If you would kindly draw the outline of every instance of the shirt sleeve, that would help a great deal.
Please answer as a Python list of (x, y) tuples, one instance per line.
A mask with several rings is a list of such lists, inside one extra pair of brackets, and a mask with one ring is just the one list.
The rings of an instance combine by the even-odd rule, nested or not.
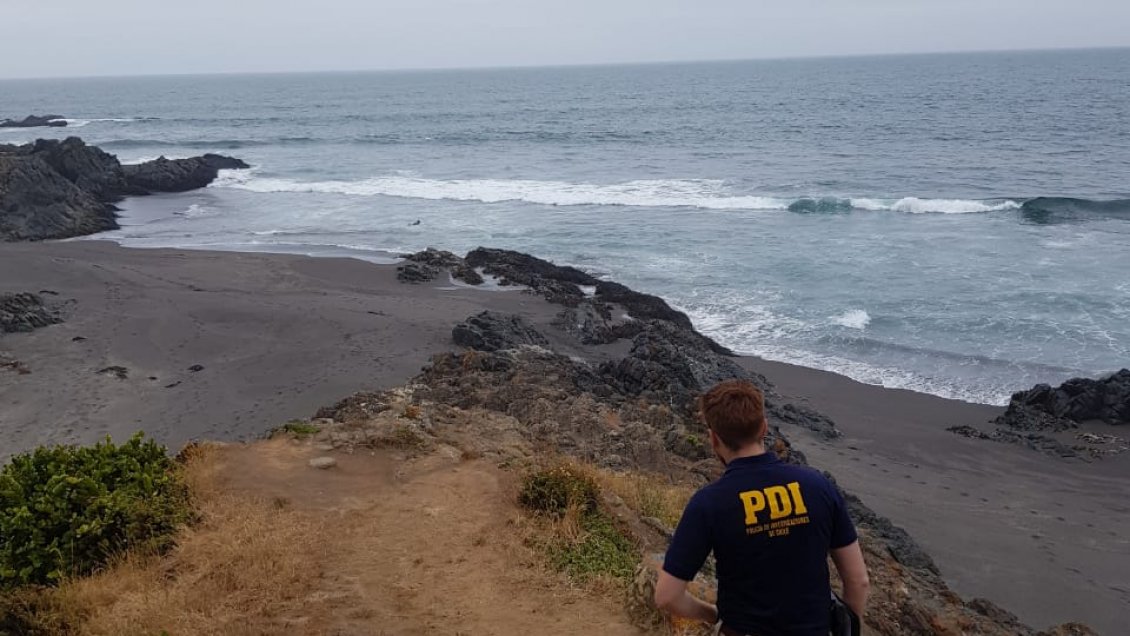
[(829, 484), (833, 503), (832, 526), (830, 549), (836, 549), (848, 546), (857, 540), (857, 533), (848, 511), (846, 503), (838, 489)]
[(688, 504), (677, 527), (668, 549), (663, 568), (668, 574), (684, 581), (692, 581), (702, 567), (712, 548), (706, 508), (700, 496), (696, 495)]

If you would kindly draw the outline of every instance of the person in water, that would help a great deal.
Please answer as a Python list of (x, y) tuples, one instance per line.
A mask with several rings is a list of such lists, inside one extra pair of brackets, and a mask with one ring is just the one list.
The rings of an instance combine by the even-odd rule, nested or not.
[[(710, 444), (726, 470), (721, 478), (698, 491), (688, 503), (670, 545), (654, 592), (657, 607), (672, 614), (709, 623), (721, 622), (720, 633), (729, 636), (828, 636), (831, 629), (831, 592), (827, 559), (830, 554), (844, 586), (844, 601), (859, 618), (863, 616), (869, 592), (869, 579), (855, 529), (839, 491), (820, 473), (810, 468), (784, 463), (766, 449), (764, 442), (768, 427), (762, 392), (749, 382), (734, 380), (718, 384), (700, 399), (701, 414), (709, 430)], [(717, 607), (696, 598), (686, 590), (713, 551), (717, 565), (718, 599)]]

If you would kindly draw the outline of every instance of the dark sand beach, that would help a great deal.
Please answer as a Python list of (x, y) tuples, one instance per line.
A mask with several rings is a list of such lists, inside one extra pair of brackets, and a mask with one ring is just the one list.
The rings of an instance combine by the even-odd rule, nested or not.
[[(534, 294), (467, 287), (447, 280), (420, 285), (398, 283), (395, 267), (347, 259), (320, 259), (286, 255), (126, 249), (105, 241), (0, 245), (0, 291), (41, 291), (66, 322), (29, 333), (0, 337), (0, 351), (21, 362), (31, 373), (0, 370), (0, 459), (43, 443), (88, 443), (108, 435), (119, 439), (141, 429), (174, 448), (190, 439), (246, 440), (358, 391), (398, 386), (416, 374), (434, 352), (453, 349), (451, 327), (483, 309), (522, 314), (549, 335), (558, 351), (591, 358), (612, 355), (623, 346), (582, 347), (549, 325), (557, 309)], [(1126, 454), (1095, 463), (1056, 459), (1025, 448), (960, 437), (944, 430), (958, 424), (980, 425), (999, 414), (1000, 409), (860, 384), (835, 374), (744, 357), (743, 364), (766, 375), (782, 393), (832, 416), (845, 436), (829, 443), (799, 430), (788, 432), (813, 465), (829, 471), (850, 491), (906, 529), (927, 549), (958, 593), (989, 598), (1038, 627), (1071, 620), (1087, 622), (1105, 634), (1120, 634), (1130, 607), (1130, 459)]]

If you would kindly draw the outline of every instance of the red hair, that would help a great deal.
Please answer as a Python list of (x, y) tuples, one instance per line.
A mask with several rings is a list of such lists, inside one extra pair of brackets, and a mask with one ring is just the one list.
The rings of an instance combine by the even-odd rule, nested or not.
[(762, 441), (766, 434), (768, 425), (764, 410), (764, 398), (762, 392), (747, 380), (729, 380), (718, 384), (700, 398), (699, 404), (701, 414), (708, 428), (714, 432), (729, 449), (736, 451), (749, 444)]

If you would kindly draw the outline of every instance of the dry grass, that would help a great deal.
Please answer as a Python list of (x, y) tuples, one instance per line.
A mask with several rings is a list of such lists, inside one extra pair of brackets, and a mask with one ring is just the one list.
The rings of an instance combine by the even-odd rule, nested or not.
[(94, 635), (169, 634), (254, 634), (279, 633), (303, 619), (293, 613), (321, 573), (317, 524), (274, 503), (223, 493), (216, 482), (216, 452), (205, 448), (194, 451), (186, 464), (186, 475), (200, 511), (200, 522), (180, 535), (177, 548), (164, 558), (128, 558), (102, 574), (68, 582), (52, 593), (57, 607), (68, 615), (84, 617), (74, 633)]
[(626, 505), (642, 517), (654, 517), (670, 528), (675, 528), (687, 503), (695, 490), (690, 486), (671, 484), (664, 476), (642, 473), (623, 473), (597, 469), (593, 469), (597, 480), (605, 490), (613, 493), (622, 499)]

